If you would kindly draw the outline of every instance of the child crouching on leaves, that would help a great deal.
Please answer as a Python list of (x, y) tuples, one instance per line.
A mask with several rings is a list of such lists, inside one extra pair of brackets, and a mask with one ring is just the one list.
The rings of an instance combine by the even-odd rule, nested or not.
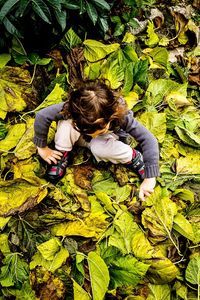
[[(70, 92), (67, 102), (56, 104), (43, 109), (37, 113), (34, 126), (35, 133), (34, 138), (34, 142), (37, 147), (39, 155), (50, 165), (47, 171), (47, 177), (51, 182), (55, 182), (64, 176), (69, 158), (69, 154), (75, 143), (79, 145), (88, 147), (97, 161), (109, 161), (115, 164), (123, 164), (138, 174), (144, 180), (140, 186), (139, 198), (144, 201), (145, 196), (149, 196), (153, 192), (156, 182), (156, 176), (159, 176), (159, 153), (157, 140), (150, 132), (133, 117), (133, 112), (127, 109), (126, 102), (114, 92), (105, 84), (101, 82), (90, 81), (85, 83), (79, 88)], [(47, 146), (47, 139), (48, 131), (52, 121), (57, 121), (57, 130), (55, 136), (55, 150), (51, 149)], [(128, 135), (133, 136), (140, 146), (142, 150), (142, 154), (125, 143), (126, 139)]]

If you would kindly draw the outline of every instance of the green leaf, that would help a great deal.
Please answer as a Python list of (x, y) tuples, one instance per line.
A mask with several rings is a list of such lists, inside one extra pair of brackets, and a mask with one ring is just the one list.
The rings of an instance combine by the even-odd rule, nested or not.
[(150, 291), (148, 295), (147, 300), (170, 300), (171, 298), (171, 291), (169, 285), (165, 284), (161, 285), (148, 284), (148, 287)]
[(153, 22), (149, 21), (148, 20), (147, 31), (148, 39), (145, 40), (145, 44), (150, 47), (154, 47), (159, 43), (159, 39), (158, 35), (154, 32), (154, 26)]
[(132, 239), (134, 235), (138, 230), (138, 225), (133, 221), (133, 217), (128, 213), (121, 210), (118, 210), (118, 211), (114, 219), (113, 225), (114, 227), (117, 232), (117, 234), (114, 232), (109, 238), (109, 242), (107, 243), (111, 246), (114, 246), (122, 251), (123, 254), (129, 254), (131, 251), (131, 245)]
[(200, 156), (199, 154), (195, 154), (195, 153), (193, 154), (189, 154), (185, 157), (181, 157), (176, 160), (176, 170), (177, 174), (200, 174), (200, 163), (199, 165)]
[(91, 298), (87, 292), (75, 281), (73, 279), (73, 286), (74, 294), (74, 298), (72, 299), (77, 300), (91, 300)]
[[(175, 203), (166, 196), (165, 196), (161, 198), (160, 197), (159, 201), (154, 202), (153, 206), (151, 208), (147, 208), (143, 211), (142, 216), (142, 223), (146, 229), (147, 227), (150, 232), (151, 232), (151, 236), (155, 238), (155, 240), (165, 240), (167, 236), (170, 237), (170, 238), (173, 243), (173, 239), (171, 237), (171, 232), (173, 224), (174, 217), (177, 213), (177, 207)], [(154, 197), (154, 193), (152, 193), (151, 197), (153, 198)]]
[(2, 21), (6, 15), (10, 12), (16, 3), (20, 1), (18, 0), (7, 0), (2, 7), (0, 11), (0, 21)]
[(44, 258), (40, 252), (35, 252), (37, 253), (32, 256), (32, 259), (30, 263), (30, 268), (31, 270), (35, 268), (37, 266), (41, 266), (50, 271), (53, 273), (63, 265), (61, 264), (64, 264), (69, 256), (69, 254), (68, 250), (62, 247), (60, 247), (60, 250), (55, 254), (51, 260), (47, 260)]
[(98, 254), (94, 252), (90, 252), (87, 259), (88, 261), (89, 271), (93, 298), (91, 299), (98, 300), (103, 300), (108, 288), (110, 278), (109, 275), (108, 269), (104, 261)]
[(192, 284), (198, 285), (199, 287), (200, 283), (200, 256), (196, 256), (191, 259), (186, 269), (185, 276), (186, 280)]
[(149, 112), (145, 112), (140, 116), (139, 121), (157, 138), (159, 143), (162, 143), (165, 139), (166, 132), (167, 128), (166, 123), (166, 114), (164, 113)]
[(117, 59), (112, 61), (107, 61), (107, 63), (106, 64), (102, 66), (101, 72), (101, 76), (100, 77), (108, 80), (112, 89), (116, 89), (120, 87), (122, 85), (122, 81), (124, 78), (124, 71), (122, 67), (118, 64), (118, 60)]
[(43, 257), (44, 259), (49, 260), (53, 260), (54, 257), (59, 250), (61, 245), (60, 241), (56, 238), (53, 238), (37, 246), (37, 248)]
[(109, 11), (110, 9), (110, 5), (104, 0), (92, 0), (93, 3), (97, 6), (102, 9), (107, 10)]
[(153, 60), (153, 61), (166, 68), (167, 70), (168, 65), (169, 55), (167, 49), (159, 47), (157, 47), (153, 49), (149, 54), (149, 56), (151, 56)]
[(69, 50), (73, 48), (82, 43), (82, 41), (79, 37), (74, 31), (71, 27), (66, 33), (64, 37), (61, 41), (61, 45)]
[(174, 221), (173, 228), (182, 235), (187, 238), (193, 242), (195, 242), (195, 237), (192, 226), (190, 223), (182, 214), (178, 213), (174, 218)]
[(33, 9), (38, 16), (45, 22), (51, 24), (51, 13), (48, 7), (43, 0), (32, 0), (32, 5)]
[(84, 46), (84, 54), (86, 59), (91, 62), (94, 62), (104, 58), (109, 54), (119, 49), (120, 45), (121, 44), (116, 43), (108, 45), (106, 45), (98, 41), (89, 39), (83, 42)]
[(0, 278), (0, 282), (3, 287), (7, 287), (16, 285), (19, 289), (21, 287), (22, 283), (26, 280), (28, 280), (29, 275), (28, 264), (20, 258), (20, 257), (19, 253), (11, 253), (6, 255), (2, 262), (4, 264), (1, 268)]
[(5, 53), (4, 54), (0, 54), (0, 69), (4, 67), (8, 62), (9, 60), (10, 62), (11, 56), (12, 55)]
[(93, 23), (95, 25), (97, 21), (98, 17), (98, 14), (96, 9), (95, 6), (87, 1), (86, 0), (86, 5), (87, 13), (89, 17)]
[(105, 34), (107, 31), (108, 31), (109, 27), (108, 23), (107, 18), (100, 16), (99, 15), (98, 22), (98, 23)]
[(135, 287), (145, 275), (149, 267), (149, 265), (142, 262), (139, 262), (137, 259), (130, 255), (126, 255), (128, 256), (120, 257), (116, 257), (115, 261), (109, 266), (109, 270), (111, 279), (110, 285), (111, 283), (111, 288), (115, 288), (125, 286), (130, 286)]
[(31, 85), (29, 84), (31, 79), (30, 75), (28, 71), (21, 68), (15, 67), (7, 67), (7, 66), (0, 70), (0, 95), (1, 93), (0, 102), (0, 118), (5, 119), (7, 112), (15, 111), (16, 112), (23, 111), (26, 107), (27, 96), (30, 102), (35, 100), (35, 94), (32, 89)]
[(23, 37), (21, 33), (13, 24), (7, 17), (4, 17), (3, 22), (4, 25), (6, 29), (11, 35), (16, 36), (20, 38), (22, 38)]
[(34, 111), (36, 112), (44, 108), (53, 104), (57, 104), (61, 102), (62, 102), (62, 96), (64, 95), (65, 91), (61, 88), (59, 84), (56, 83), (55, 87), (54, 88), (51, 92), (44, 100)]
[(67, 15), (66, 11), (59, 11), (57, 8), (56, 10), (55, 8), (54, 13), (56, 17), (56, 19), (60, 26), (63, 32), (64, 31), (65, 31), (67, 23)]
[(148, 60), (140, 60), (136, 62), (135, 62), (133, 70), (133, 83), (135, 84), (137, 83), (143, 86), (146, 86), (147, 84), (147, 80), (148, 64)]
[(3, 140), (0, 141), (0, 153), (8, 151), (12, 149), (16, 146), (18, 142), (25, 132), (26, 125), (23, 123), (19, 124), (11, 125), (8, 130), (8, 132), (6, 136)]

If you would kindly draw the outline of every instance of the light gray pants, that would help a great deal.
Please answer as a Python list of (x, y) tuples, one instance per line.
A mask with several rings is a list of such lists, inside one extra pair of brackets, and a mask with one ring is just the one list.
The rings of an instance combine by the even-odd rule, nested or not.
[(89, 148), (92, 153), (97, 161), (105, 161), (105, 162), (109, 161), (115, 164), (121, 163), (123, 164), (131, 161), (133, 152), (132, 148), (128, 145), (118, 140), (118, 136), (113, 133), (108, 133), (104, 134), (92, 139), (89, 143), (86, 143), (79, 132), (75, 130), (72, 124), (72, 120), (62, 120), (58, 122), (57, 129), (55, 136), (55, 149), (63, 151), (71, 151), (75, 143), (76, 144), (85, 147)]

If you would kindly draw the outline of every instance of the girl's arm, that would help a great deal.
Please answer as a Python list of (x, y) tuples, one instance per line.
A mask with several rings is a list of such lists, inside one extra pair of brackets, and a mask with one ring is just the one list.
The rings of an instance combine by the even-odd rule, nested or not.
[(59, 114), (63, 107), (64, 103), (60, 103), (58, 104), (52, 105), (43, 109), (36, 113), (36, 115), (34, 125), (34, 137), (33, 141), (34, 143), (37, 147), (38, 153), (47, 163), (51, 164), (51, 162), (57, 164), (57, 160), (58, 160), (64, 155), (60, 152), (56, 150), (50, 149), (47, 145), (47, 139), (49, 128), (52, 122), (58, 120), (62, 118), (63, 117)]
[(151, 132), (135, 119), (133, 117), (133, 112), (129, 111), (128, 115), (126, 117), (124, 127), (123, 129), (128, 133), (135, 138), (135, 139), (139, 144), (142, 149), (142, 151), (145, 167), (145, 178), (152, 178), (156, 177), (160, 175), (159, 168), (159, 151), (158, 142), (157, 140)]
[(52, 122), (62, 118), (61, 114), (60, 116), (59, 114), (63, 107), (64, 103), (65, 102), (49, 106), (43, 109), (36, 113), (36, 115), (34, 125), (34, 136), (33, 141), (35, 145), (41, 148), (43, 148), (47, 146), (47, 139), (49, 128)]

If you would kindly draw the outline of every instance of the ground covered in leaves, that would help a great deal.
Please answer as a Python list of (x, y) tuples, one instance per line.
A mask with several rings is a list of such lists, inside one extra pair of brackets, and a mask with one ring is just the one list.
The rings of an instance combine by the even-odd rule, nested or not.
[[(135, 28), (124, 29), (121, 19), (116, 18), (115, 39), (111, 41), (81, 40), (72, 28), (67, 32), (61, 43), (60, 47), (51, 51), (45, 59), (36, 54), (25, 54), (15, 50), (9, 54), (0, 54), (0, 163), (1, 167), (0, 190), (0, 299), (70, 299), (99, 300), (103, 299), (152, 300), (184, 299), (193, 300), (200, 299), (200, 257), (199, 252), (200, 234), (200, 135), (199, 58), (200, 54), (199, 39), (199, 29), (195, 18), (198, 4), (195, 0), (193, 5), (171, 6), (169, 10), (171, 14), (166, 16), (166, 6), (149, 7), (149, 18), (133, 20), (138, 24)], [(160, 146), (160, 166), (161, 174), (154, 193), (142, 203), (138, 198), (139, 177), (120, 165), (104, 164), (96, 165), (88, 151), (82, 148), (75, 148), (72, 162), (63, 179), (55, 185), (45, 181), (46, 164), (38, 157), (33, 141), (33, 126), (35, 113), (46, 106), (66, 100), (69, 86), (75, 86), (83, 78), (103, 78), (108, 80), (113, 89), (120, 90), (138, 120), (144, 124), (157, 138)], [(53, 141), (56, 124), (52, 123), (49, 133), (49, 144)], [(130, 137), (129, 143), (135, 146), (136, 142)]]

